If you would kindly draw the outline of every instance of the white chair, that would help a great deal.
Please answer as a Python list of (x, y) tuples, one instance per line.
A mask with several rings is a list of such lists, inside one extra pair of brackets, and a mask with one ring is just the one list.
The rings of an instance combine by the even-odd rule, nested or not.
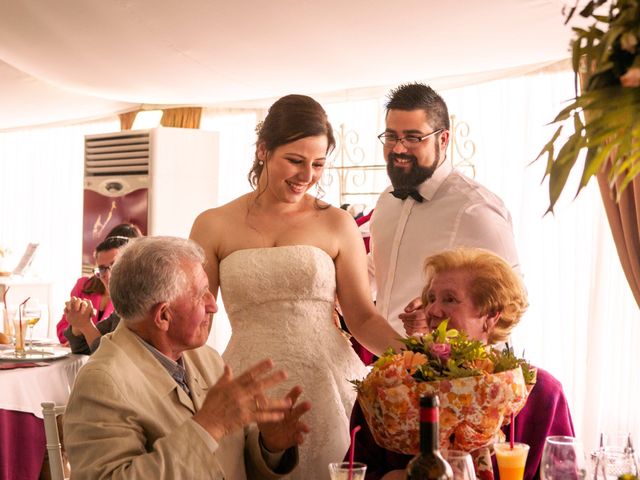
[(48, 454), (51, 477), (51, 480), (65, 480), (61, 446), (58, 427), (56, 417), (64, 413), (66, 406), (56, 406), (54, 402), (41, 402), (44, 421), (46, 441), (46, 447)]

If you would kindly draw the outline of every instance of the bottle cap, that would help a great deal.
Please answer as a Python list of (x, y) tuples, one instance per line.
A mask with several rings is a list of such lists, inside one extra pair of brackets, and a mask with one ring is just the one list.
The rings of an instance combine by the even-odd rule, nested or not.
[(439, 400), (437, 395), (425, 395), (420, 397), (420, 407), (429, 408), (434, 408), (439, 406)]

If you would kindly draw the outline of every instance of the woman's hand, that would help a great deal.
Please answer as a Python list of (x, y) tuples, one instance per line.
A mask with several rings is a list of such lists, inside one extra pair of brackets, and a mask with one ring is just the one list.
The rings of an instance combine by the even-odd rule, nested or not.
[(64, 311), (68, 322), (72, 327), (72, 333), (77, 336), (83, 334), (82, 331), (93, 326), (91, 319), (94, 313), (93, 306), (91, 302), (87, 300), (83, 300), (77, 297), (71, 297), (71, 299), (65, 303), (65, 307)]

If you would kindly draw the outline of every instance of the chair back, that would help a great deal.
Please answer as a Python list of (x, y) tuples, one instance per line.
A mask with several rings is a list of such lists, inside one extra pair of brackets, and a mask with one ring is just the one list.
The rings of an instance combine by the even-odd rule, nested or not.
[(51, 477), (51, 480), (65, 480), (62, 453), (62, 449), (56, 417), (64, 413), (66, 406), (56, 406), (54, 402), (41, 402), (44, 421), (46, 442), (46, 447), (48, 454)]

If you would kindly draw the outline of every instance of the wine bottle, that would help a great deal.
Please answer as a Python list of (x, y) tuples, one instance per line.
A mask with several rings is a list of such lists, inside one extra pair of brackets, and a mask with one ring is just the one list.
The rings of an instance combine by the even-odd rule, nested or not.
[(408, 480), (453, 480), (453, 473), (451, 467), (441, 454), (439, 450), (439, 407), (438, 397), (434, 395), (428, 395), (420, 398), (420, 453), (413, 458), (409, 463), (406, 471)]

